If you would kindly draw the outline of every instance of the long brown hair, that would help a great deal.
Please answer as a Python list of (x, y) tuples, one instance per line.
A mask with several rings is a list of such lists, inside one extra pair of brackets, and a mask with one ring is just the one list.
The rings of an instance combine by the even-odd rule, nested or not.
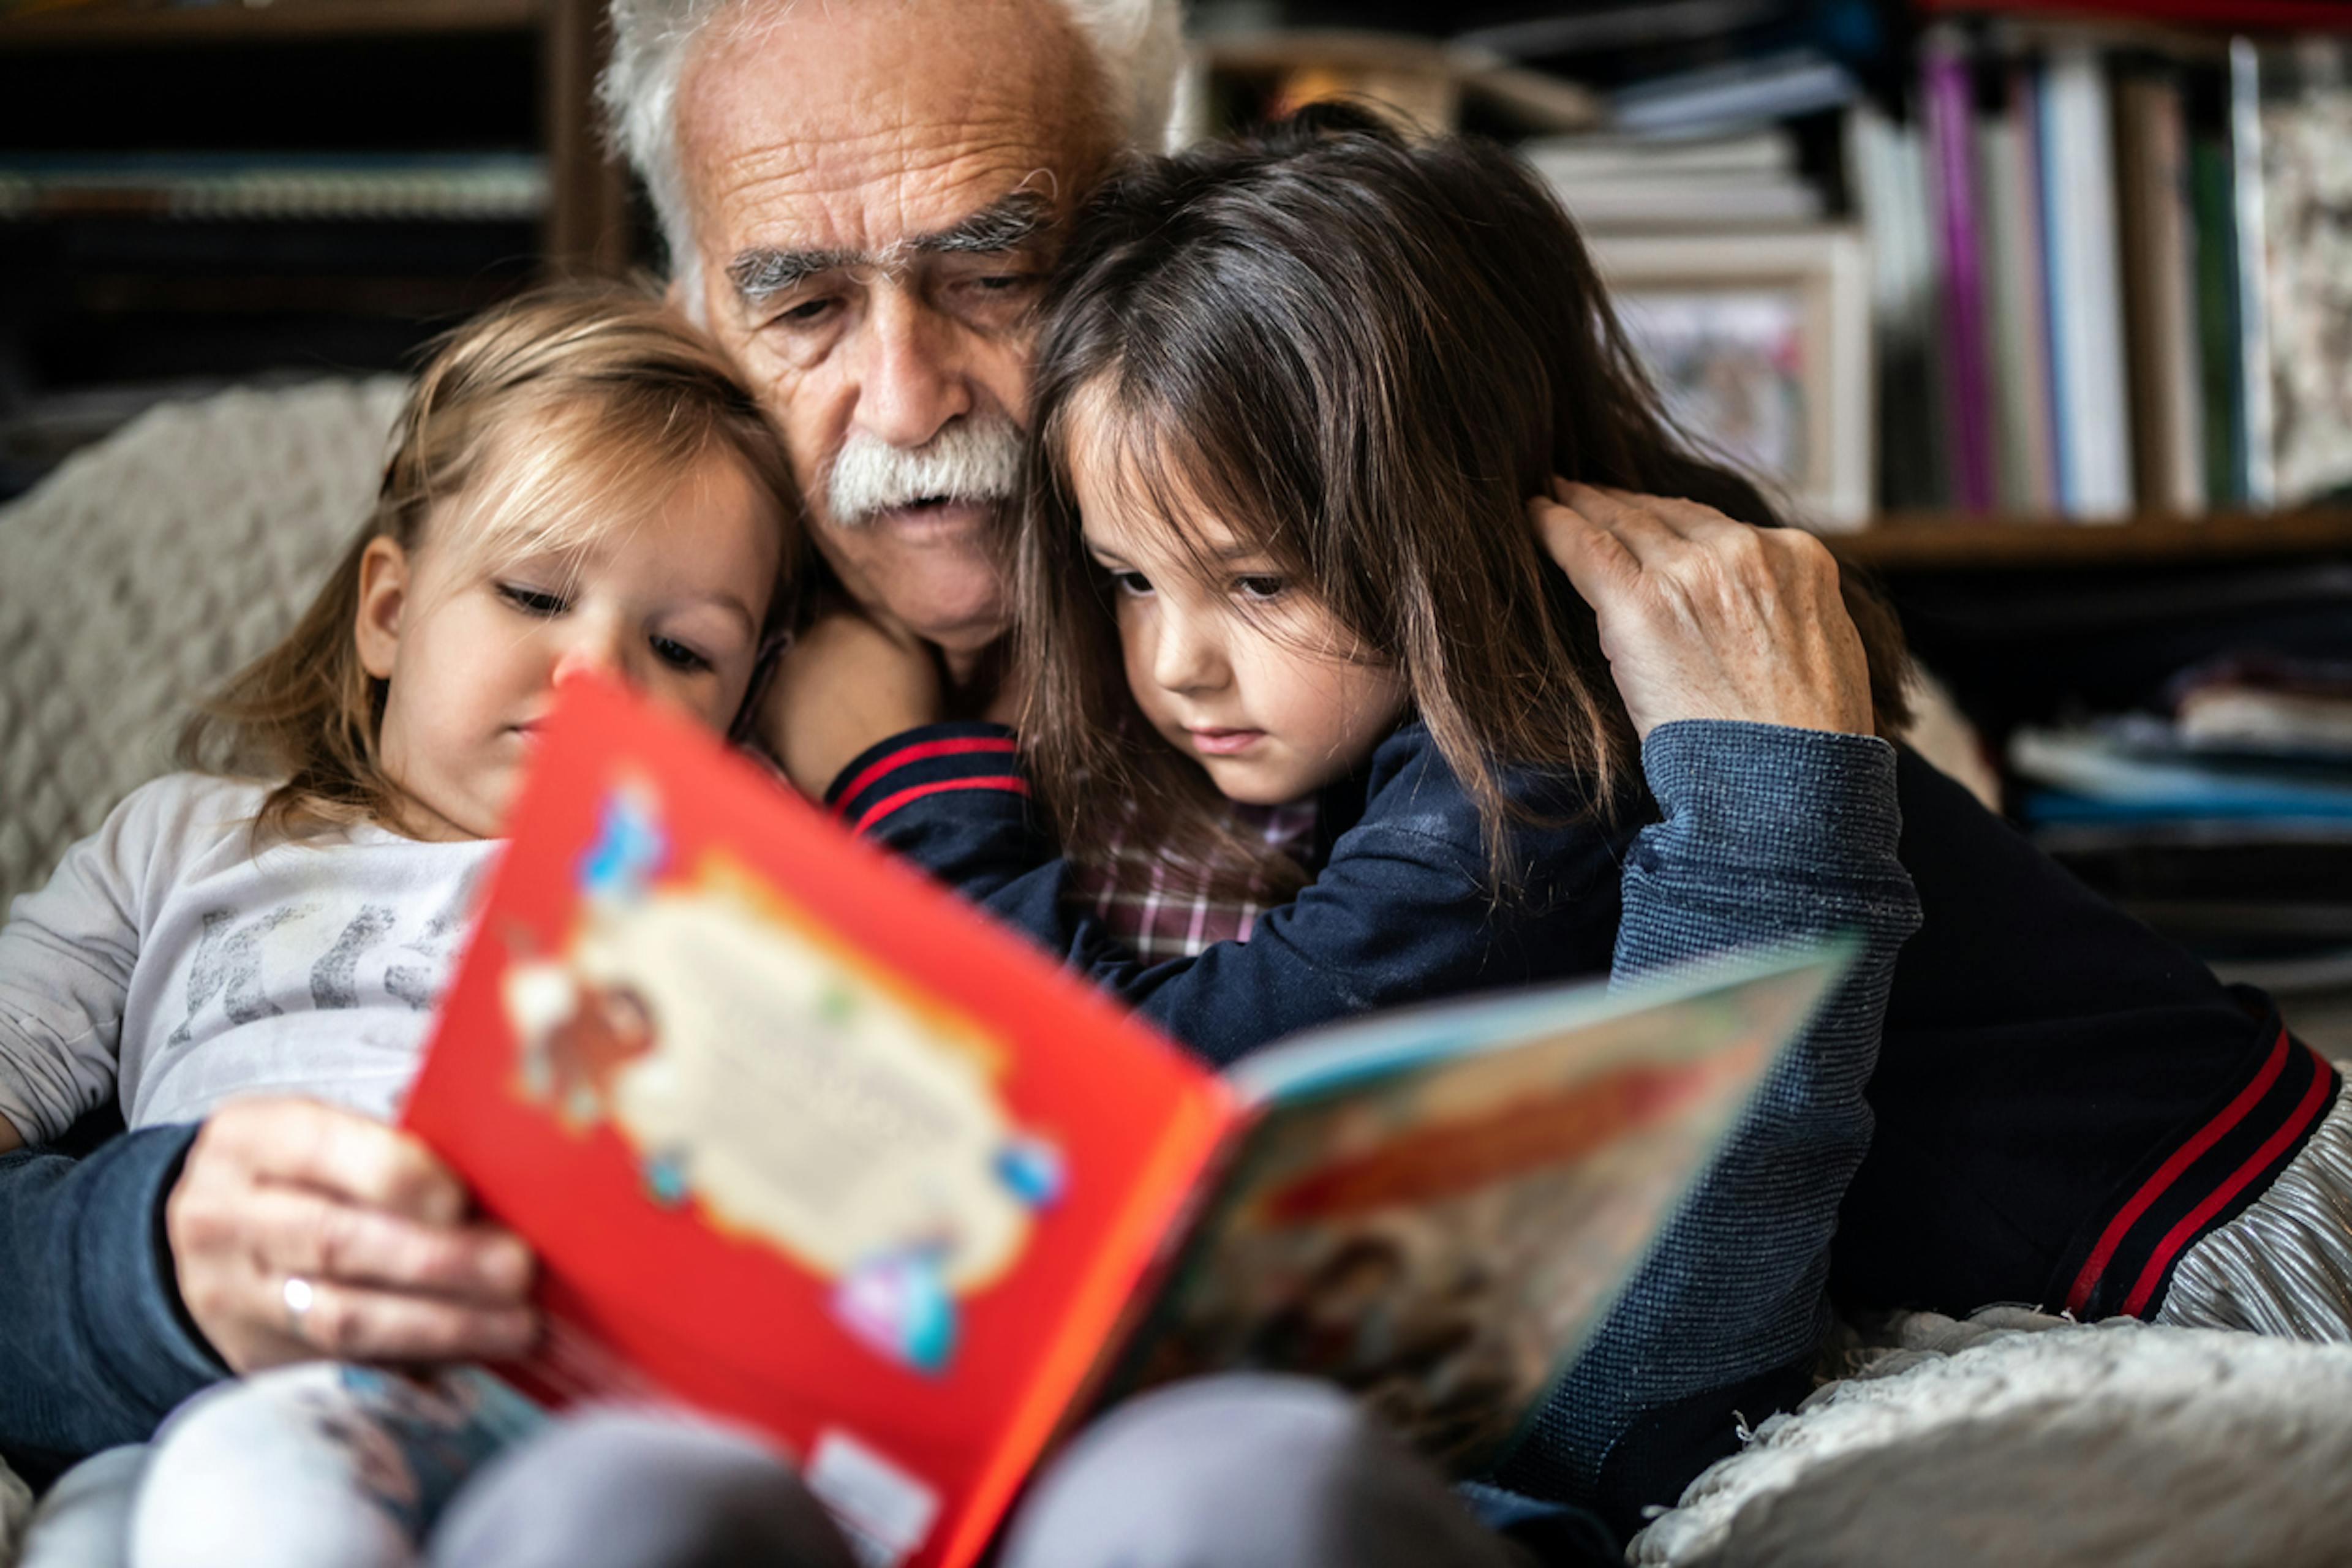
[[(1092, 862), (1119, 836), (1150, 835), (1213, 884), (1300, 879), (1237, 833), (1203, 773), (1142, 723), (1125, 683), (1111, 600), (1084, 549), (1069, 468), (1075, 426), (1110, 426), (1118, 458), (1180, 533), (1192, 516), (1213, 516), (1326, 606), (1371, 657), (1401, 668), (1418, 716), (1478, 807), (1498, 890), (1512, 876), (1505, 826), (1517, 815), (1505, 773), (1521, 768), (1579, 777), (1598, 816), (1639, 795), (1638, 745), (1587, 607), (1539, 547), (1524, 509), (1552, 476), (1697, 500), (1761, 528), (1782, 523), (1758, 488), (1674, 430), (1630, 349), (1575, 227), (1550, 193), (1503, 149), (1459, 136), (1411, 144), (1362, 111), (1320, 107), (1251, 138), (1132, 163), (1100, 189), (1076, 222), (1034, 360), (1029, 500), (1013, 548), (1018, 626), (1032, 681), (1023, 730), (1033, 778), (1074, 859)], [(1906, 658), (1893, 615), (1851, 580), (1845, 596), (1864, 639), (1880, 727), (1900, 724)]]
[(361, 665), (355, 636), (362, 559), (373, 540), (386, 536), (412, 552), (424, 543), (442, 501), (467, 492), (467, 537), (435, 540), (484, 563), (543, 552), (571, 553), (647, 517), (710, 452), (730, 453), (776, 505), (784, 546), (762, 633), (763, 647), (793, 624), (812, 570), (799, 496), (781, 442), (721, 356), (653, 296), (618, 285), (570, 285), (534, 292), (493, 309), (437, 340), (404, 406), (375, 505), (295, 629), (202, 704), (180, 737), (183, 766), (279, 780), (255, 822), (256, 839), (391, 815), (397, 791), (380, 767), (377, 739), (385, 687)]

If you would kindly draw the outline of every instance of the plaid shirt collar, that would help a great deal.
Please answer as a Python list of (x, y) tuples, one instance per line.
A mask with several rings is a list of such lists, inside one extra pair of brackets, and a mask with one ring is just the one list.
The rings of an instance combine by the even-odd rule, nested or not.
[[(1225, 940), (1247, 942), (1266, 906), (1266, 889), (1258, 884), (1236, 897), (1214, 898), (1150, 846), (1132, 843), (1123, 836), (1113, 840), (1105, 865), (1081, 868), (1076, 879), (1080, 894), (1108, 930), (1143, 963), (1197, 956), (1212, 944)], [(1237, 829), (1305, 862), (1313, 846), (1318, 816), (1315, 801), (1271, 806), (1232, 804), (1229, 816)]]

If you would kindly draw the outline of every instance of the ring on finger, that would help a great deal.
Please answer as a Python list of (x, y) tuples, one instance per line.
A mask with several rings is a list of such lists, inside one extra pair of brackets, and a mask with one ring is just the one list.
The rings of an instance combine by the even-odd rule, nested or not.
[(289, 1274), (283, 1282), (281, 1294), (286, 1311), (289, 1331), (294, 1339), (307, 1342), (306, 1321), (316, 1297), (316, 1290), (311, 1281), (303, 1276)]

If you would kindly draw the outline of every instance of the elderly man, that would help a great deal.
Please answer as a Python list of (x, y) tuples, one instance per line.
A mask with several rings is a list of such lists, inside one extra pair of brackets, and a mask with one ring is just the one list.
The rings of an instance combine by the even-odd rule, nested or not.
[[(974, 709), (989, 701), (1004, 597), (983, 542), (992, 510), (1013, 498), (1029, 324), (1064, 217), (1124, 145), (1152, 142), (1167, 116), (1177, 19), (1166, 0), (616, 0), (609, 105), (669, 238), (677, 295), (723, 344), (785, 434), (828, 560), (876, 625), (934, 646), (949, 685)], [(1736, 748), (1701, 724), (1645, 759), (1665, 820), (1647, 832), (1628, 866), (1622, 972), (1770, 936), (1862, 923), (1879, 940), (1872, 959), (1792, 1058), (1720, 1175), (1770, 1195), (1764, 1208), (1694, 1210), (1670, 1235), (1498, 1487), (1478, 1494), (1490, 1522), (1557, 1529), (1526, 1496), (1603, 1501), (1623, 1521), (1730, 1443), (1732, 1405), (1756, 1414), (1803, 1390), (1839, 1194), (1867, 1143), (1866, 1079), (1894, 952), (1916, 913), (1895, 850), (1892, 752), (1873, 737), (1859, 643), (1839, 604), (1835, 566), (1812, 540), (1683, 522), (1640, 510), (1569, 522), (1556, 543), (1599, 616), (1614, 672), (1643, 735), (1672, 720), (1757, 721)], [(0, 1441), (63, 1457), (142, 1437), (176, 1402), (222, 1375), (320, 1354), (406, 1362), (499, 1358), (531, 1340), (528, 1254), (515, 1238), (472, 1220), (457, 1181), (405, 1135), (319, 1105), (279, 1100), (229, 1107), (206, 1125), (121, 1137), (81, 1161), (37, 1150), (0, 1163)], [(1185, 1392), (1106, 1424), (1041, 1490), (1014, 1535), (1024, 1562), (1507, 1562), (1511, 1549), (1334, 1401), (1282, 1383)], [(436, 1552), (444, 1561), (726, 1561), (744, 1540), (827, 1562), (839, 1547), (764, 1460), (711, 1434), (579, 1427), (525, 1451), (465, 1504)], [(778, 749), (824, 756), (874, 692), (786, 700)], [(1724, 882), (1721, 846), (1743, 847), (1737, 889)]]

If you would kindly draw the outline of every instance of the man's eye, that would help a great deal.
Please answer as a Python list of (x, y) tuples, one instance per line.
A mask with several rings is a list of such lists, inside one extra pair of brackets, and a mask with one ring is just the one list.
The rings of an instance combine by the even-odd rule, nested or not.
[(657, 658), (673, 669), (687, 673), (697, 673), (713, 668), (709, 659), (693, 649), (670, 638), (657, 637), (651, 639), (651, 646)]
[(1234, 590), (1243, 597), (1255, 600), (1270, 600), (1280, 596), (1286, 590), (1286, 581), (1278, 575), (1265, 574), (1251, 574), (1234, 580)]
[(950, 310), (960, 310), (980, 324), (998, 325), (1026, 318), (1041, 300), (1044, 282), (1042, 275), (1034, 272), (979, 273), (957, 280), (945, 298)]
[(559, 595), (512, 583), (500, 583), (496, 585), (499, 596), (510, 605), (526, 614), (539, 617), (551, 617), (562, 615), (568, 607), (567, 602)]
[(775, 324), (795, 327), (807, 327), (821, 323), (839, 302), (835, 297), (824, 297), (803, 301), (782, 311), (774, 320)]

